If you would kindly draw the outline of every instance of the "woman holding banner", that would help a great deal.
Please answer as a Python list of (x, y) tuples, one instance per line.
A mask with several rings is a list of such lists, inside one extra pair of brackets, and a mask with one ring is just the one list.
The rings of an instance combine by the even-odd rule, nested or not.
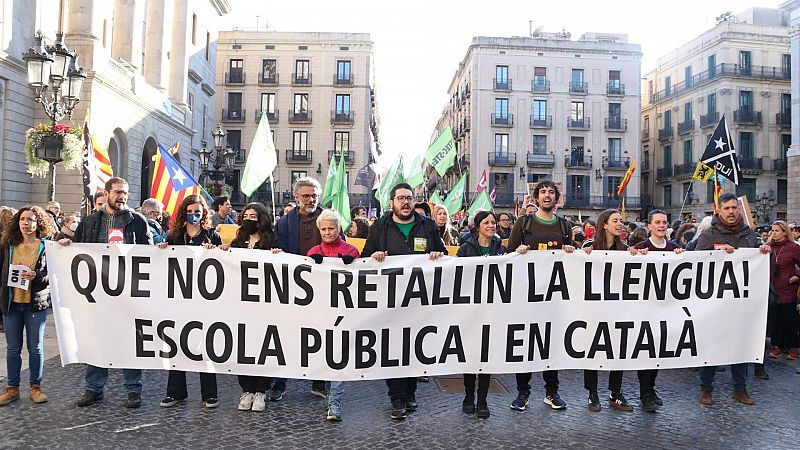
[[(474, 232), (469, 234), (465, 243), (461, 245), (457, 253), (458, 257), (493, 256), (505, 254), (507, 249), (502, 245), (500, 237), (496, 235), (497, 222), (495, 214), (490, 211), (481, 210), (476, 213), (473, 219), (472, 228)], [(477, 376), (478, 380), (477, 393), (477, 407), (475, 401), (475, 374), (463, 374), (465, 390), (465, 398), (462, 404), (462, 411), (467, 414), (477, 413), (477, 417), (482, 418), (490, 417), (487, 401), (487, 397), (490, 378), (489, 374), (482, 373)]]
[[(262, 203), (252, 202), (246, 205), (238, 218), (240, 226), (230, 246), (234, 248), (241, 248), (261, 250), (269, 250), (276, 254), (281, 251), (277, 246), (277, 240), (270, 213)], [(251, 410), (259, 412), (265, 410), (266, 400), (266, 392), (270, 386), (271, 379), (267, 377), (238, 375), (238, 379), (242, 392), (238, 406), (239, 411)]]
[(28, 206), (20, 209), (6, 225), (3, 231), (0, 256), (0, 276), (5, 284), (0, 291), (0, 308), (2, 312), (7, 342), (7, 385), (0, 397), (0, 406), (8, 404), (20, 399), (20, 375), (22, 363), (21, 354), (24, 329), (26, 336), (30, 373), (30, 399), (35, 403), (45, 403), (48, 397), (41, 390), (44, 360), (43, 349), (43, 342), (47, 311), (50, 306), (49, 282), (43, 242), (54, 233), (54, 223), (43, 209), (36, 206)]
[[(627, 247), (622, 241), (621, 236), (623, 229), (623, 224), (620, 213), (615, 209), (609, 209), (599, 213), (594, 238), (586, 241), (583, 246), (584, 251), (589, 255), (593, 250), (612, 251), (626, 251)], [(609, 399), (609, 406), (622, 411), (633, 411), (633, 407), (628, 403), (622, 393), (622, 385), (623, 371), (611, 371), (609, 375), (609, 388), (611, 392)], [(597, 370), (584, 370), (584, 386), (589, 392), (587, 407), (590, 411), (599, 412), (601, 407), (597, 390), (598, 382)]]
[[(202, 246), (207, 249), (212, 249), (223, 244), (219, 235), (213, 228), (208, 208), (203, 197), (198, 195), (188, 195), (181, 203), (176, 214), (174, 226), (168, 235), (166, 241), (157, 244), (158, 248), (165, 249), (169, 245), (181, 245)], [(185, 401), (188, 396), (186, 381), (186, 373), (182, 371), (169, 370), (166, 397), (160, 402), (160, 406), (166, 408), (174, 406)], [(202, 404), (209, 409), (218, 407), (216, 375), (212, 373), (200, 373)]]

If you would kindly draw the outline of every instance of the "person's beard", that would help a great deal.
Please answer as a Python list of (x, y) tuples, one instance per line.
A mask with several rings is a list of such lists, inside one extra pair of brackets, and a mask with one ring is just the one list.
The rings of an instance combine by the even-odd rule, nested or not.
[(409, 208), (409, 212), (407, 214), (403, 214), (402, 209), (394, 209), (393, 207), (393, 213), (398, 219), (403, 220), (407, 220), (413, 217), (414, 212), (413, 209)]

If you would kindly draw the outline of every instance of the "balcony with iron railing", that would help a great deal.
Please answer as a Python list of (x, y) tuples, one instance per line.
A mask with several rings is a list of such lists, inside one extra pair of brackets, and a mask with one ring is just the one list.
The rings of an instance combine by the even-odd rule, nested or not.
[(617, 82), (610, 82), (607, 84), (607, 88), (606, 92), (608, 96), (625, 96), (625, 85)]
[(553, 154), (549, 154), (527, 153), (527, 165), (530, 167), (554, 167), (555, 163), (555, 157)]
[(696, 164), (690, 163), (686, 163), (679, 164), (673, 164), (673, 176), (676, 178), (682, 178), (689, 177), (693, 175), (696, 168)]
[(587, 117), (577, 118), (569, 117), (567, 120), (567, 128), (577, 130), (588, 130), (590, 127), (590, 119)]
[(352, 86), (353, 84), (352, 73), (346, 74), (341, 74), (335, 73), (337, 74), (333, 74), (333, 86)]
[(781, 128), (791, 128), (791, 111), (787, 111), (783, 112), (776, 113), (776, 124)]
[(231, 110), (227, 109), (222, 109), (222, 122), (244, 122), (246, 117), (246, 110), (242, 109), (235, 109)]
[(574, 154), (568, 155), (565, 156), (565, 167), (569, 169), (590, 169), (592, 166), (592, 156), (588, 155), (583, 155), (583, 156), (578, 153)]
[(709, 70), (694, 75), (688, 83), (685, 80), (670, 87), (669, 91), (665, 90), (655, 93), (651, 95), (651, 103), (657, 103), (675, 97), (693, 89), (700, 87), (713, 80), (723, 77), (746, 78), (764, 80), (772, 80), (790, 82), (790, 72), (780, 67), (758, 66), (752, 66), (744, 67), (737, 64), (719, 64)]
[(568, 189), (564, 198), (565, 204), (563, 205), (567, 208), (585, 208), (589, 206), (590, 202), (590, 198), (588, 190), (575, 191)]
[(513, 122), (514, 116), (513, 114), (509, 115), (498, 115), (493, 113), (491, 116), (491, 125), (497, 127), (513, 127)]
[(650, 130), (648, 129), (643, 129), (641, 132), (641, 139), (642, 141), (646, 141), (650, 139)]
[(750, 109), (742, 109), (734, 111), (734, 122), (743, 125), (760, 125), (762, 122), (762, 111), (754, 111)]
[(312, 74), (302, 74), (292, 73), (292, 85), (299, 86), (308, 86), (312, 85)]
[(695, 123), (693, 119), (690, 119), (683, 122), (679, 122), (677, 125), (677, 131), (679, 135), (681, 135), (689, 133), (693, 131), (695, 126)]
[(502, 207), (513, 206), (515, 203), (515, 197), (513, 192), (496, 192), (494, 205), (497, 206), (504, 206)]
[(331, 116), (330, 123), (334, 125), (353, 125), (355, 112), (351, 110), (347, 111), (339, 110), (331, 110)]
[(625, 171), (630, 167), (631, 157), (615, 157), (603, 156), (602, 161), (602, 167), (607, 170), (620, 170)]
[(516, 166), (516, 153), (509, 153), (495, 152), (493, 151), (488, 153), (488, 164), (491, 166)]
[(312, 110), (302, 111), (296, 111), (290, 110), (288, 119), (289, 123), (294, 124), (308, 124), (312, 123)]
[(588, 94), (588, 82), (576, 82), (570, 81), (569, 86), (569, 92), (575, 94)]
[[(269, 123), (278, 123), (279, 119), (279, 114), (278, 110), (273, 112), (267, 112), (267, 116)], [(262, 110), (256, 110), (255, 119), (255, 123), (259, 123), (261, 118), (262, 112)]]
[(786, 173), (788, 165), (787, 164), (787, 159), (779, 158), (777, 159), (773, 159), (773, 170), (778, 173)]
[(247, 150), (243, 148), (238, 148), (240, 149), (234, 149), (235, 153), (236, 153), (235, 158), (235, 163), (244, 163), (246, 162), (246, 158)]
[(279, 83), (279, 74), (276, 73), (271, 75), (266, 75), (266, 76), (262, 73), (260, 77), (259, 78), (259, 84), (264, 85), (278, 85)]
[(744, 172), (755, 173), (759, 173), (763, 171), (763, 163), (762, 158), (758, 158), (750, 156), (739, 154), (737, 159), (739, 164), (740, 169)]
[(663, 142), (664, 141), (668, 141), (673, 139), (673, 130), (670, 126), (669, 128), (659, 129), (658, 132), (658, 140)]
[(499, 80), (495, 77), (493, 80), (493, 89), (496, 91), (512, 91), (512, 79), (503, 79)]
[(337, 162), (342, 154), (344, 154), (345, 165), (351, 165), (355, 163), (354, 156), (354, 152), (350, 150), (343, 151), (337, 150), (328, 150), (328, 162), (335, 156)]
[(531, 92), (538, 93), (550, 93), (550, 80), (535, 80), (535, 79), (531, 81)]
[(536, 128), (547, 129), (552, 128), (552, 116), (540, 116), (530, 115), (530, 128)]
[(642, 194), (641, 199), (641, 203), (643, 207), (652, 207), (653, 205), (652, 198), (650, 194)]
[(232, 72), (225, 72), (225, 85), (241, 85), (245, 83), (246, 75), (244, 72), (238, 71)]
[(641, 202), (639, 197), (624, 196), (616, 196), (616, 192), (610, 192), (603, 196), (591, 196), (590, 205), (595, 208), (606, 209), (617, 209), (621, 208), (623, 197), (625, 202), (625, 209), (641, 208)]
[(309, 164), (313, 162), (312, 155), (312, 150), (307, 150), (288, 149), (286, 152), (286, 164)]
[(719, 122), (719, 112), (714, 112), (714, 113), (702, 115), (700, 117), (700, 127), (703, 128), (714, 126)]
[(650, 172), (650, 163), (649, 159), (646, 158), (648, 157), (643, 157), (641, 163), (641, 172)]
[(673, 166), (669, 165), (668, 167), (657, 168), (656, 173), (656, 181), (660, 182), (671, 181), (673, 178)]
[(616, 131), (623, 132), (627, 131), (627, 123), (628, 119), (623, 119), (619, 117), (610, 117), (605, 119), (605, 131)]

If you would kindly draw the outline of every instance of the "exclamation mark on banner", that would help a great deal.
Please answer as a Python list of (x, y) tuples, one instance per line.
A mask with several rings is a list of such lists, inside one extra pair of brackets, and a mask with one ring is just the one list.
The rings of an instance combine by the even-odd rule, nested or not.
[(745, 297), (749, 297), (749, 291), (747, 288), (749, 285), (749, 264), (747, 260), (743, 260), (745, 261), (742, 261), (744, 278), (744, 285), (743, 296)]

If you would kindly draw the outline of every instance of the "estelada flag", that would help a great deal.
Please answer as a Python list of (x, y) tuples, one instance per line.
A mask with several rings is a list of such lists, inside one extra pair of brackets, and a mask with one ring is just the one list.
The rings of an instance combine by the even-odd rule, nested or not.
[(185, 170), (176, 159), (172, 156), (171, 152), (159, 144), (155, 157), (153, 177), (151, 186), (150, 195), (164, 204), (165, 210), (169, 215), (174, 217), (174, 213), (185, 197), (189, 195), (200, 195), (201, 191), (199, 186), (190, 173)]

